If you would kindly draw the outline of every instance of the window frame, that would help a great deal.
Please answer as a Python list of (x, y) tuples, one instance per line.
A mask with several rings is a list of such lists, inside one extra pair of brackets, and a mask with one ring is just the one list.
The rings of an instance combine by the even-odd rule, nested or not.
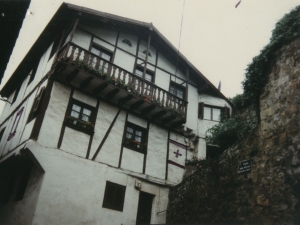
[[(170, 80), (169, 93), (170, 93), (174, 96), (176, 96), (176, 97), (185, 101), (185, 97), (186, 95), (185, 90), (186, 92), (186, 87), (179, 84), (175, 82), (171, 81)], [(181, 98), (178, 96), (177, 95), (177, 88), (178, 89), (182, 89), (183, 93), (182, 95), (184, 96)], [(176, 91), (175, 93), (176, 93), (176, 94), (175, 94), (171, 92), (171, 88), (174, 87)]]
[[(142, 79), (146, 82), (153, 84), (154, 84), (155, 76), (155, 72), (146, 68), (146, 72), (144, 77), (144, 67), (138, 65), (135, 67), (134, 74), (135, 75)], [(146, 79), (146, 75), (150, 75), (152, 77), (151, 81), (150, 81)], [(142, 71), (142, 76), (137, 75), (136, 71), (139, 70), (141, 73)]]
[(31, 122), (32, 120), (36, 118), (39, 113), (40, 109), (40, 105), (43, 99), (45, 90), (45, 87), (42, 87), (40, 90), (39, 94), (35, 97), (32, 107), (27, 120), (27, 123)]
[[(202, 102), (198, 104), (198, 118), (203, 120), (207, 120), (211, 121), (220, 122), (222, 118), (222, 116), (226, 116), (228, 119), (230, 116), (230, 109), (226, 106), (224, 107), (212, 105), (206, 104), (203, 102)], [(218, 120), (213, 120), (213, 109), (220, 109), (220, 119)], [(204, 119), (204, 107), (210, 108), (211, 110), (211, 112), (210, 119)]]
[[(113, 56), (113, 52), (102, 46), (96, 43), (92, 40), (91, 42), (89, 51), (93, 54), (109, 62), (112, 62)], [(92, 48), (94, 48), (100, 51), (101, 52), (100, 55), (98, 55), (92, 52)], [(110, 59), (108, 60), (104, 58), (101, 57), (102, 53), (103, 53), (110, 56)]]
[(20, 91), (22, 85), (19, 85), (16, 89), (14, 93), (14, 94), (11, 104), (12, 106), (15, 101), (16, 101)]
[(126, 44), (131, 47), (132, 47), (132, 43), (127, 39), (123, 39), (122, 42)]
[(34, 79), (38, 69), (39, 63), (41, 61), (37, 60), (34, 62), (34, 64), (31, 71), (30, 72), (30, 78), (27, 85), (29, 85)]
[[(94, 133), (94, 129), (96, 118), (96, 107), (94, 107), (78, 100), (76, 99), (71, 99), (69, 103), (69, 106), (66, 115), (64, 124), (68, 127), (76, 130), (90, 135)], [(74, 103), (75, 104), (80, 107), (81, 107), (80, 112), (78, 118), (71, 116), (71, 114), (73, 107)], [(91, 114), (89, 118), (89, 121), (85, 121), (79, 118), (82, 118), (82, 113), (84, 109), (87, 109), (91, 111)], [(76, 121), (79, 123), (74, 124), (74, 121)]]
[(24, 105), (17, 113), (15, 117), (15, 119), (11, 128), (11, 130), (9, 135), (7, 139), (7, 141), (9, 141), (15, 136), (17, 128), (18, 128), (18, 125), (20, 121), (20, 119), (24, 111)]
[(3, 137), (6, 127), (5, 127), (1, 129), (0, 134), (0, 144)]
[[(129, 149), (145, 154), (147, 153), (147, 146), (148, 134), (147, 129), (130, 122), (127, 121), (125, 125), (124, 133), (123, 138), (123, 146)], [(135, 138), (136, 138), (136, 131), (140, 131), (142, 135), (137, 137), (141, 137), (141, 142), (138, 142), (141, 144), (138, 144)], [(132, 129), (133, 129), (132, 136), (131, 138), (127, 138), (127, 134), (131, 132), (126, 131), (128, 127)]]
[[(125, 199), (126, 190), (126, 186), (125, 186), (108, 181), (106, 181), (106, 185), (104, 194), (102, 207), (123, 212), (124, 205)], [(113, 198), (111, 198), (112, 196), (110, 195), (113, 195)], [(108, 202), (111, 201), (113, 202)]]

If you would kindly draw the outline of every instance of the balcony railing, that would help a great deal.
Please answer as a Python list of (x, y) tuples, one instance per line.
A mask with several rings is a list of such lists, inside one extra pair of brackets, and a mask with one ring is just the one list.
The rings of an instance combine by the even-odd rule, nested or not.
[(152, 111), (151, 115), (153, 119), (159, 119), (164, 121), (164, 123), (171, 123), (174, 125), (180, 125), (186, 121), (187, 102), (184, 100), (159, 87), (152, 83), (147, 81), (136, 75), (94, 54), (71, 42), (66, 45), (58, 52), (54, 69), (56, 68), (55, 78), (69, 84), (73, 80), (76, 84), (76, 77), (80, 74), (85, 74), (84, 78), (77, 80), (78, 87), (89, 91), (98, 96), (106, 88), (105, 97), (111, 99), (118, 94), (117, 104), (123, 104), (130, 101), (130, 108), (133, 109), (139, 108), (143, 114), (147, 114)]

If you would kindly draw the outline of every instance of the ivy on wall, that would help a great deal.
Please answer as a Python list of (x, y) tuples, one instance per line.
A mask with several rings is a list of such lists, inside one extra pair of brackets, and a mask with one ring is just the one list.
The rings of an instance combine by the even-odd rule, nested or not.
[(274, 30), (272, 32), (272, 36), (270, 39), (270, 43), (261, 50), (259, 55), (253, 58), (252, 63), (249, 64), (246, 70), (245, 78), (242, 83), (244, 91), (245, 104), (247, 105), (254, 104), (257, 109), (259, 109), (259, 99), (263, 89), (266, 84), (268, 80), (267, 75), (276, 58), (276, 52), (282, 47), (290, 42), (296, 38), (300, 36), (300, 6), (297, 7), (287, 14), (281, 19), (277, 23)]
[[(222, 119), (220, 123), (208, 130), (206, 138), (208, 143), (220, 146), (220, 148), (224, 150), (243, 138), (247, 134), (260, 123), (260, 117), (259, 100), (262, 93), (263, 89), (268, 81), (268, 74), (276, 59), (277, 51), (282, 47), (300, 36), (300, 6), (298, 6), (288, 14), (287, 14), (279, 21), (277, 23), (270, 39), (270, 43), (263, 48), (258, 56), (254, 57), (251, 63), (247, 67), (244, 81), (242, 82), (244, 91), (244, 93), (236, 96), (230, 100), (232, 101), (235, 107), (235, 115), (228, 119)], [(246, 112), (247, 115), (241, 115)]]

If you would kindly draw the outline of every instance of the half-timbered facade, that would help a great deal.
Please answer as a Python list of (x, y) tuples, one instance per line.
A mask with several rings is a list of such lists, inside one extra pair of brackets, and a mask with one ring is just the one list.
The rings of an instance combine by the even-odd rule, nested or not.
[(169, 188), (181, 182), (185, 168), (185, 161), (194, 157), (206, 157), (205, 131), (218, 122), (222, 113), (229, 116), (231, 109), (231, 103), (181, 54), (166, 40), (152, 24), (144, 23), (69, 4), (63, 4), (54, 16), (36, 42), (1, 91), (1, 96), (9, 99), (1, 116), (0, 137), (0, 223), (13, 224), (165, 224)]

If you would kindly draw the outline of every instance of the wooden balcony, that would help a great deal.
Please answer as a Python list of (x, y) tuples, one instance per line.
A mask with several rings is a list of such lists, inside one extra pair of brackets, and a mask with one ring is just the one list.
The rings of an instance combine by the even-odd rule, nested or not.
[(70, 42), (66, 45), (58, 52), (56, 60), (53, 65), (51, 77), (60, 82), (70, 85), (94, 96), (100, 98), (127, 109), (142, 116), (147, 119), (154, 120), (160, 124), (174, 128), (180, 126), (186, 122), (187, 102), (168, 92), (132, 73), (123, 69), (104, 59)]

